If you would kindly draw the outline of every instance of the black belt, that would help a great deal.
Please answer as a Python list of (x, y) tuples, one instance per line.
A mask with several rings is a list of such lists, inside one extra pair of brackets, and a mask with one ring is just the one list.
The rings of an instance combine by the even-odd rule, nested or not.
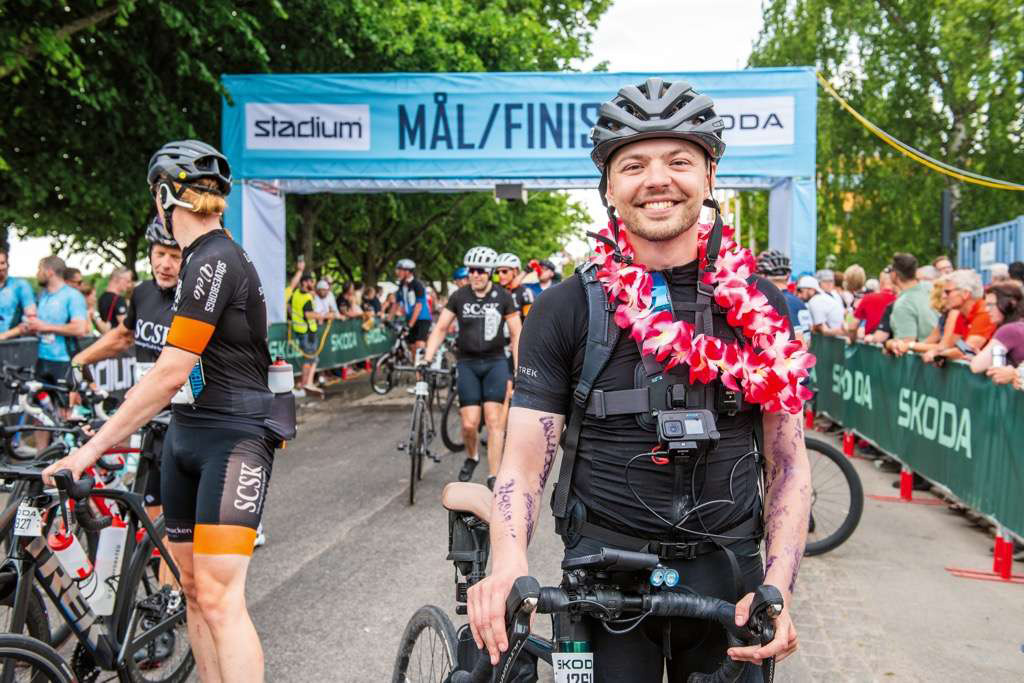
[(624, 534), (593, 523), (584, 521), (572, 524), (572, 531), (580, 536), (604, 542), (628, 550), (651, 553), (665, 560), (692, 560), (699, 556), (718, 551), (725, 547), (741, 541), (761, 539), (761, 520), (752, 515), (735, 526), (719, 534), (709, 534), (720, 540), (705, 540), (690, 542), (674, 542), (645, 539)]

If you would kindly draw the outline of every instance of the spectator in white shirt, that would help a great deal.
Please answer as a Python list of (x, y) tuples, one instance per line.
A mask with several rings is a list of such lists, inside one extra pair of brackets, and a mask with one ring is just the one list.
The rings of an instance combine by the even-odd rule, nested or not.
[(320, 280), (317, 284), (315, 290), (315, 295), (313, 299), (313, 312), (319, 316), (319, 320), (336, 319), (340, 317), (336, 302), (331, 293), (330, 287), (330, 283), (325, 280)]
[(811, 315), (812, 331), (829, 336), (840, 336), (844, 334), (844, 306), (838, 299), (824, 292), (815, 277), (807, 275), (800, 278), (797, 283), (797, 296), (805, 302)]

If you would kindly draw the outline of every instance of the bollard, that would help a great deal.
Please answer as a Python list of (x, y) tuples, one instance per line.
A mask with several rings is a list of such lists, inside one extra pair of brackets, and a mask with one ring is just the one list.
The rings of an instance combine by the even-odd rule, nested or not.
[(905, 467), (901, 469), (900, 478), (900, 499), (907, 502), (911, 501), (913, 497), (913, 475), (911, 470)]
[(992, 570), (993, 574), (1000, 575), (1002, 574), (1003, 555), (1003, 548), (1004, 542), (1002, 536), (1002, 531), (1001, 527), (997, 529), (994, 542), (993, 557), (993, 565)]
[(814, 429), (814, 412), (812, 408), (808, 407), (805, 410), (805, 429)]
[(843, 439), (843, 453), (848, 457), (854, 457), (855, 441), (855, 436), (853, 430), (844, 432)]
[(1012, 578), (1013, 552), (1014, 544), (1012, 538), (1004, 538), (1002, 542), (1002, 557), (999, 575), (1004, 580), (1009, 580)]
[(341, 369), (341, 378), (342, 380), (346, 380), (348, 379), (349, 371), (348, 366), (343, 365)]
[(364, 363), (364, 370), (368, 372), (372, 371), (372, 364), (371, 362), (368, 358)]

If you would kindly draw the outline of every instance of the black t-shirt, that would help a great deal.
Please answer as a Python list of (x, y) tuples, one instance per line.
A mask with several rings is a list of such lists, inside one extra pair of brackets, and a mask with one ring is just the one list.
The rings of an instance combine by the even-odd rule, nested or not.
[[(542, 292), (525, 321), (519, 345), (519, 363), (512, 405), (568, 416), (572, 406), (572, 394), (580, 378), (586, 343), (588, 308), (583, 288), (576, 275)], [(590, 521), (627, 534), (649, 538), (699, 540), (698, 535), (674, 535), (636, 500), (626, 484), (626, 465), (635, 455), (650, 452), (657, 444), (657, 433), (640, 428), (634, 414), (583, 419), (573, 481), (573, 493), (587, 508)], [(700, 520), (694, 513), (683, 526), (687, 529), (722, 533), (750, 516), (760, 475), (751, 456), (737, 466), (730, 496), (730, 474), (737, 461), (751, 451), (754, 419), (760, 419), (760, 411), (750, 409), (734, 416), (718, 415), (719, 445), (695, 470), (688, 467), (681, 492), (691, 496), (690, 503), (734, 499), (734, 504), (713, 504), (702, 509)], [(643, 500), (664, 517), (674, 521), (674, 465), (657, 465), (646, 454), (631, 463), (628, 479)], [(624, 329), (605, 369), (596, 380), (593, 388), (608, 391), (634, 388), (634, 375), (641, 358), (637, 344)], [(697, 265), (693, 263), (663, 272), (673, 302), (696, 302)], [(778, 289), (767, 280), (755, 276), (756, 285), (778, 312), (788, 321), (786, 303)], [(713, 316), (715, 336), (734, 343), (738, 336), (721, 314)], [(684, 310), (677, 317), (693, 324), (695, 313)]]
[(487, 293), (479, 297), (468, 284), (451, 294), (445, 307), (455, 314), (458, 322), (458, 334), (456, 342), (457, 356), (458, 360), (477, 358), (499, 358), (504, 357), (505, 340), (502, 331), (506, 316), (514, 314), (517, 310), (510, 294), (503, 288), (497, 285), (492, 285)]
[(123, 326), (134, 333), (135, 354), (137, 362), (155, 363), (165, 344), (174, 313), (174, 290), (163, 291), (154, 280), (146, 280), (134, 289)]
[(264, 292), (254, 266), (246, 253), (222, 230), (215, 230), (200, 237), (183, 252), (183, 264), (174, 301), (175, 313), (165, 342), (169, 345), (201, 356), (190, 382), (201, 389), (192, 405), (175, 404), (174, 413), (190, 420), (207, 420), (225, 423), (262, 426), (268, 415), (272, 395), (268, 387), (268, 367), (271, 361), (267, 343), (267, 317)]
[(533, 291), (525, 286), (521, 285), (508, 291), (512, 296), (520, 315), (521, 319), (525, 319), (535, 299)]
[[(891, 337), (892, 333), (891, 322), (891, 316), (894, 302), (888, 305), (885, 309), (876, 330), (888, 333)], [(942, 329), (944, 325), (944, 319), (939, 321), (939, 329)]]
[(116, 323), (118, 317), (126, 315), (128, 306), (128, 303), (124, 297), (109, 291), (99, 297), (97, 305), (98, 311), (102, 319), (108, 323)]

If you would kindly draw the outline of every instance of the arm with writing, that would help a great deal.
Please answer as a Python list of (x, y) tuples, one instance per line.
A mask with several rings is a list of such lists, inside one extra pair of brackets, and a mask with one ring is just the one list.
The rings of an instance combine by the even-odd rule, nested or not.
[[(766, 413), (763, 417), (765, 440), (764, 449), (765, 469), (765, 510), (764, 515), (766, 558), (764, 583), (777, 587), (783, 596), (785, 605), (783, 612), (776, 620), (776, 636), (772, 642), (764, 646), (731, 648), (728, 653), (733, 659), (756, 662), (775, 655), (778, 662), (796, 650), (797, 636), (791, 617), (791, 602), (798, 572), (806, 541), (811, 500), (811, 477), (804, 441), (803, 425), (799, 415), (784, 413)], [(748, 594), (736, 605), (736, 624), (746, 623), (753, 594)]]
[(495, 485), (490, 527), (492, 550), (492, 574), (469, 589), (468, 606), (471, 629), (478, 647), (486, 647), (494, 665), (508, 646), (505, 625), (505, 601), (515, 579), (528, 574), (527, 547), (538, 517), (544, 487), (554, 461), (565, 416), (513, 406), (509, 414), (506, 448)]

